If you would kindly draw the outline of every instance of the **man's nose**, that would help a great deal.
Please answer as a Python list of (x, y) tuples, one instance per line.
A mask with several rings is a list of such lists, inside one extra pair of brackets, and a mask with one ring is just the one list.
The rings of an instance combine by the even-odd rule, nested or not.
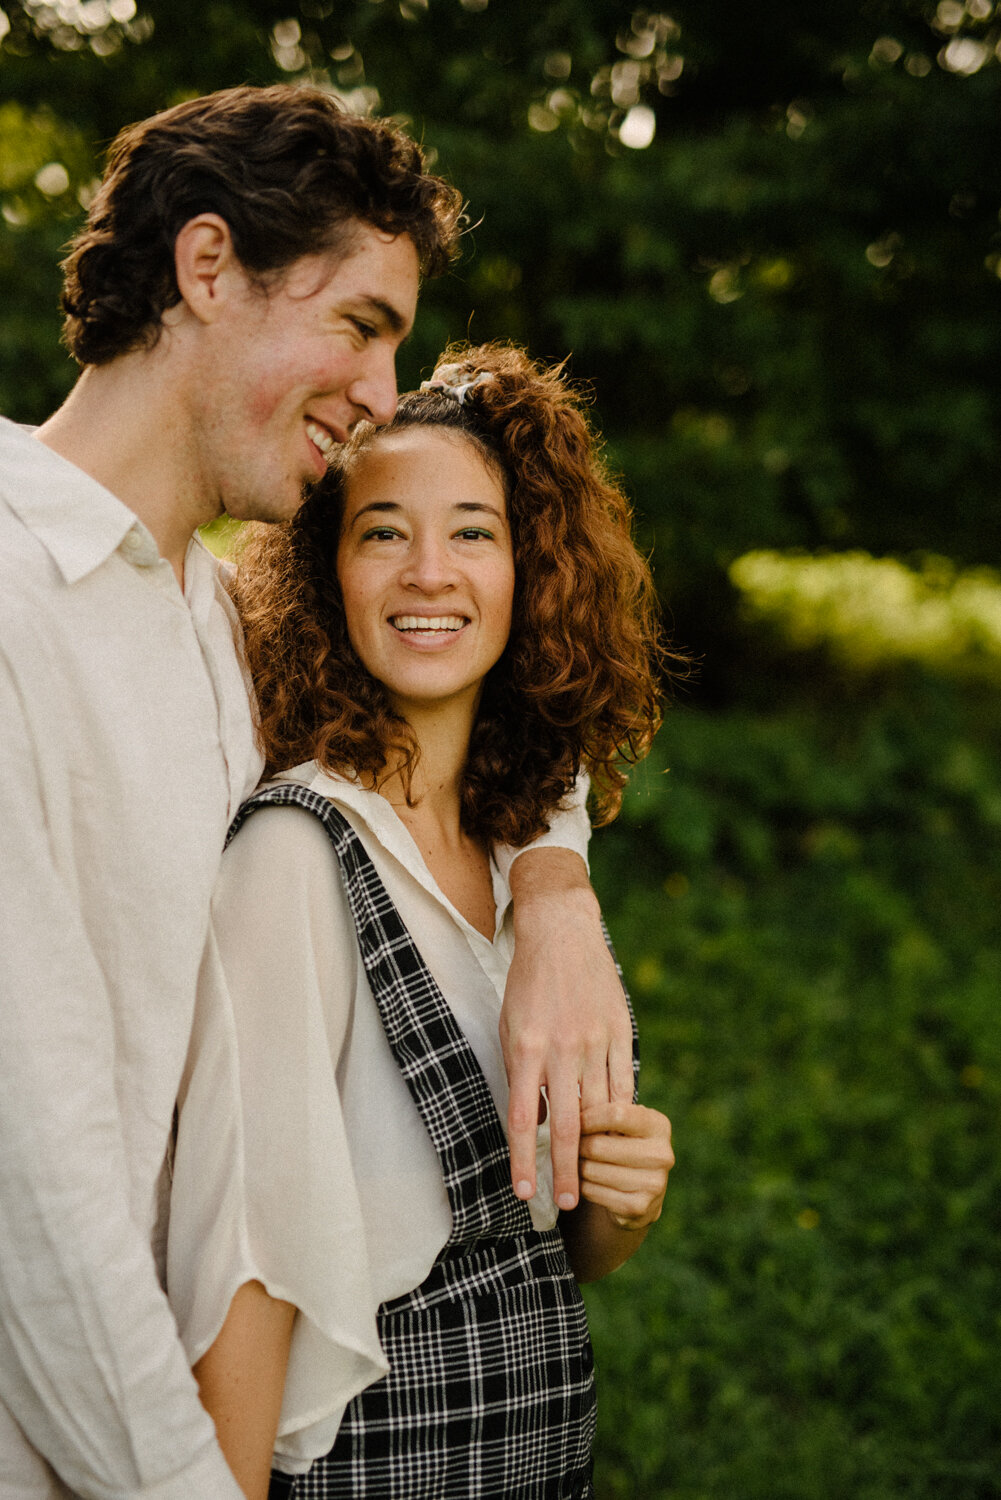
[(397, 385), (394, 357), (388, 356), (374, 357), (363, 373), (348, 387), (347, 396), (367, 419), (377, 425), (384, 425), (392, 419), (397, 406)]

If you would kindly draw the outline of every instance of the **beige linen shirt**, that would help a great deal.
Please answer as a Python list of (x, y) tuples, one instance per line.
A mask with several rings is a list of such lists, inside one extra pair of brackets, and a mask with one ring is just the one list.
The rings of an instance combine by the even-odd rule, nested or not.
[(194, 541), (187, 551), (184, 594), (149, 533), (117, 498), (20, 428), (0, 420), (0, 1114), (0, 1498), (14, 1500), (66, 1495), (194, 1500), (237, 1500), (239, 1494), (202, 1409), (149, 1248), (157, 1233), (163, 1171), (176, 1093), (190, 1036), (197, 974), (227, 820), (259, 777), (247, 691), (235, 645), (239, 628), (210, 556)]

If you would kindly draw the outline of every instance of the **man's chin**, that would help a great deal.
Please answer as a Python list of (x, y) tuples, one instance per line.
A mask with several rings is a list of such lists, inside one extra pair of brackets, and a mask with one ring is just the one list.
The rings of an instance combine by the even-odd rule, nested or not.
[(299, 501), (296, 510), (305, 502), (324, 491), (327, 486), (329, 478), (329, 472), (316, 479), (308, 479), (302, 483)]

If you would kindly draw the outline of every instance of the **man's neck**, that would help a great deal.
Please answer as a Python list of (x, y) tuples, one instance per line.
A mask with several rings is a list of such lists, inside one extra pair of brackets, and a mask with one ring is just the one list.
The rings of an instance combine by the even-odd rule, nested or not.
[(38, 439), (103, 485), (133, 511), (153, 535), (161, 555), (170, 563), (182, 587), (185, 552), (195, 529), (218, 514), (218, 507), (202, 492), (189, 461), (190, 445), (181, 403), (174, 399), (165, 362), (156, 350), (120, 356), (105, 365), (86, 367), (64, 404), (37, 430)]

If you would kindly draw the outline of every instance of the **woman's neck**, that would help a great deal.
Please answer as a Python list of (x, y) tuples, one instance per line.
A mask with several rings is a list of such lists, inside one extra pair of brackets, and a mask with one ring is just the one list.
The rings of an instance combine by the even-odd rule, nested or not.
[(476, 929), (492, 940), (495, 926), (495, 908), (488, 848), (463, 830), (461, 818), (461, 790), (469, 743), (469, 731), (457, 734), (454, 720), (438, 712), (420, 716), (408, 711), (407, 717), (421, 751), (411, 780), (409, 802), (401, 774), (393, 772), (378, 790), (392, 805), (413, 838), (430, 873), (449, 900)]

